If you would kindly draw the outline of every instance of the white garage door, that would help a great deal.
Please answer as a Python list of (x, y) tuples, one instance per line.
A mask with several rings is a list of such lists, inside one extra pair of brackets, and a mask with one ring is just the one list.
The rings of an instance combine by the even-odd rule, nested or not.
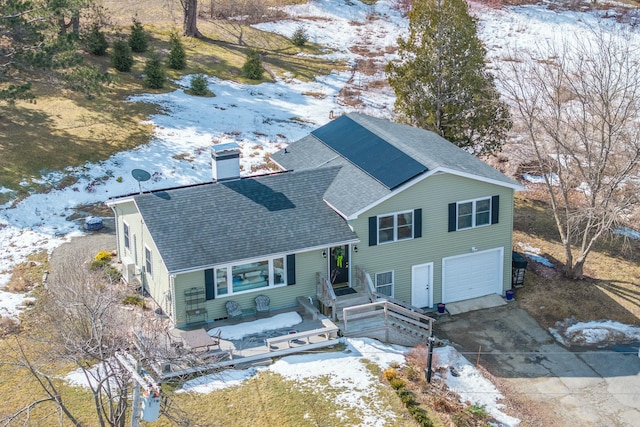
[(503, 268), (503, 247), (489, 250), (447, 258), (443, 258), (443, 282), (442, 297), (444, 303), (453, 302), (475, 298), (491, 294), (502, 294)]

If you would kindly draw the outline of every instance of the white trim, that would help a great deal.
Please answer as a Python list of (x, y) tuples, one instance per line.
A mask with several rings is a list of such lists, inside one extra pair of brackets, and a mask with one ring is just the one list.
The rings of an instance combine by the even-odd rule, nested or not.
[(362, 214), (377, 206), (387, 200), (393, 197), (397, 194), (426, 179), (437, 173), (446, 173), (475, 180), (481, 182), (489, 183), (499, 186), (513, 189), (515, 191), (520, 191), (525, 189), (525, 187), (519, 184), (510, 184), (506, 182), (488, 178), (447, 168), (439, 167), (431, 170), (404, 184), (375, 201), (352, 214), (345, 219), (349, 220), (353, 220), (358, 218)]
[[(266, 254), (255, 257), (230, 261), (188, 268), (178, 270), (168, 271), (172, 274), (182, 274), (192, 272), (199, 271), (226, 265), (230, 263), (247, 263), (252, 261), (274, 257), (291, 255), (326, 249), (329, 246), (323, 245), (287, 252), (283, 252), (272, 254)], [(360, 239), (354, 239), (336, 243), (329, 243), (330, 247), (337, 246), (341, 246), (360, 243)]]
[[(143, 255), (144, 265), (144, 269), (145, 275), (149, 275), (149, 276), (152, 280), (154, 276), (153, 255), (153, 252), (149, 246), (145, 244), (144, 245)], [(147, 267), (148, 264), (151, 267), (150, 270)], [(147, 257), (147, 250), (149, 254), (149, 257)]]
[(133, 195), (129, 195), (107, 200), (105, 203), (107, 206), (112, 207), (116, 205), (129, 202), (134, 201), (134, 197), (138, 195), (139, 194), (135, 194)]
[[(492, 196), (486, 196), (482, 197), (460, 201), (456, 202), (456, 231), (467, 230), (491, 225), (491, 221), (493, 212), (493, 203)], [(468, 203), (472, 203), (471, 219), (472, 219), (470, 227), (459, 228), (459, 224), (460, 210), (459, 208), (460, 204), (466, 204)], [(477, 225), (476, 222), (477, 210), (476, 206), (478, 201), (485, 201), (488, 200), (489, 204), (489, 215), (488, 222), (485, 224)]]
[[(235, 262), (228, 264), (222, 264), (217, 267), (212, 267), (214, 283), (214, 293), (215, 299), (221, 299), (226, 297), (277, 288), (283, 287), (287, 287), (287, 262), (286, 255), (280, 256), (266, 257), (254, 259), (254, 262), (267, 261), (268, 277), (267, 286), (250, 289), (242, 291), (234, 292), (233, 287), (233, 267), (252, 263), (250, 262)], [(283, 282), (278, 284), (274, 284), (273, 280), (275, 273), (273, 262), (276, 259), (283, 259)], [(227, 290), (227, 294), (218, 294), (218, 281), (217, 270), (226, 270)]]
[[(382, 214), (376, 216), (376, 245), (382, 245), (401, 241), (405, 241), (414, 239), (415, 209), (410, 210), (398, 211), (397, 212)], [(410, 213), (412, 218), (411, 227), (411, 237), (399, 239), (397, 235), (398, 235), (398, 224), (397, 220), (399, 215), (409, 213)], [(380, 217), (389, 217), (393, 215), (393, 239), (384, 242), (380, 242)]]
[(425, 266), (429, 267), (429, 290), (428, 294), (429, 308), (433, 307), (433, 292), (434, 284), (433, 280), (434, 270), (434, 264), (435, 263), (431, 262), (420, 264), (412, 265), (411, 276), (411, 304), (415, 306), (416, 304), (414, 298), (414, 288), (415, 270), (416, 268), (425, 267)]
[(387, 286), (391, 285), (391, 293), (390, 298), (394, 298), (395, 294), (395, 271), (393, 270), (385, 270), (387, 271), (383, 271), (374, 273), (374, 287), (377, 293), (379, 287), (377, 281), (378, 275), (380, 274), (384, 274), (391, 273), (391, 283), (383, 285), (381, 286)]
[(468, 257), (474, 255), (478, 255), (487, 253), (498, 250), (500, 263), (498, 266), (498, 277), (496, 289), (494, 289), (494, 293), (501, 295), (504, 285), (504, 247), (498, 247), (481, 251), (456, 255), (442, 258), (442, 267), (441, 271), (442, 279), (441, 283), (442, 295), (442, 302), (449, 302), (447, 298), (446, 291), (447, 278), (446, 275), (446, 263), (447, 261), (463, 257)]
[(125, 249), (129, 252), (131, 252), (131, 228), (128, 222), (123, 219), (122, 221), (123, 227), (123, 244)]
[(344, 213), (339, 210), (325, 199), (323, 197), (323, 201), (333, 210), (343, 218), (346, 220), (350, 219)]

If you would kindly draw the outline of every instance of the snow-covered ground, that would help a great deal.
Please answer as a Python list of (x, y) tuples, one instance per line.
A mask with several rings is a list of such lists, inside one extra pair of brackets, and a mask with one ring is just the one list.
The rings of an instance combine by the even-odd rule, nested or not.
[[(102, 202), (111, 197), (138, 191), (138, 184), (131, 175), (132, 169), (145, 169), (153, 178), (141, 184), (144, 191), (211, 180), (210, 146), (217, 143), (238, 142), (242, 148), (242, 166), (244, 174), (261, 173), (264, 156), (305, 135), (315, 128), (328, 122), (330, 113), (338, 114), (352, 110), (341, 103), (338, 92), (351, 82), (362, 84), (373, 79), (382, 80), (384, 75), (369, 76), (345, 71), (323, 76), (310, 84), (287, 78), (272, 83), (247, 85), (210, 78), (208, 88), (217, 95), (213, 99), (187, 96), (182, 89), (164, 94), (136, 96), (130, 100), (161, 104), (163, 112), (149, 118), (154, 127), (154, 136), (150, 144), (117, 154), (104, 161), (49, 174), (38, 179), (44, 183), (56, 183), (66, 175), (77, 176), (78, 182), (72, 187), (29, 196), (14, 206), (10, 201), (0, 208), (0, 316), (16, 316), (25, 297), (1, 291), (9, 279), (9, 271), (35, 250), (52, 250), (71, 236), (81, 234), (81, 224), (65, 220), (77, 206)], [(290, 36), (302, 20), (311, 40), (335, 49), (326, 58), (346, 59), (354, 64), (359, 56), (349, 50), (357, 45), (378, 53), (383, 62), (389, 59), (389, 47), (395, 46), (397, 37), (406, 33), (407, 21), (391, 6), (392, 0), (379, 0), (373, 8), (357, 1), (331, 0), (313, 0), (306, 4), (286, 8), (294, 19), (259, 25), (261, 29)], [(479, 17), (481, 38), (486, 43), (492, 68), (496, 69), (515, 52), (567, 34), (589, 37), (588, 26), (603, 23), (613, 26), (614, 20), (600, 12), (553, 11), (541, 6), (512, 7), (496, 10), (472, 3), (472, 10)], [(283, 359), (269, 368), (284, 375), (306, 377), (321, 376), (329, 363), (336, 384), (356, 383), (350, 399), (362, 399), (372, 379), (352, 358), (365, 353), (370, 360), (375, 355), (382, 366), (392, 360), (402, 361), (404, 350), (365, 340), (349, 340), (349, 350), (332, 356), (292, 356)], [(454, 364), (461, 375), (448, 384), (464, 396), (464, 390), (493, 387), (452, 348), (438, 349), (440, 364)], [(394, 97), (392, 91), (387, 88), (363, 93), (358, 111), (380, 117), (392, 117)], [(518, 421), (502, 413), (494, 400), (478, 402), (505, 425), (515, 425)], [(185, 385), (185, 391), (212, 390), (219, 386), (220, 377)], [(240, 381), (252, 371), (230, 372), (235, 381)], [(598, 339), (598, 334), (584, 332), (585, 339)], [(183, 87), (188, 86), (188, 76), (180, 82)], [(639, 35), (633, 32), (634, 42), (640, 41)], [(590, 331), (594, 324), (581, 326)], [(1, 187), (0, 193), (11, 192)]]

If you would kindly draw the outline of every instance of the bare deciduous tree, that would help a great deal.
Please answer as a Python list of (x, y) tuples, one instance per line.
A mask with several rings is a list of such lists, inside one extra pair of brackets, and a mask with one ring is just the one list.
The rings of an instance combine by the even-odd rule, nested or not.
[(638, 204), (640, 149), (640, 78), (640, 56), (637, 48), (622, 33), (592, 28), (588, 38), (565, 38), (560, 43), (541, 46), (529, 57), (512, 61), (501, 71), (501, 81), (513, 104), (512, 109), (524, 142), (530, 146), (536, 158), (547, 189), (554, 218), (565, 252), (565, 273), (568, 277), (582, 279), (585, 261), (597, 242), (621, 224)]
[[(81, 262), (87, 254), (80, 252), (55, 257), (45, 290), (38, 300), (36, 310), (43, 331), (36, 339), (46, 341), (47, 352), (38, 356), (38, 360), (30, 359), (18, 340), (16, 355), (10, 358), (3, 353), (0, 365), (8, 364), (17, 369), (22, 369), (39, 384), (44, 394), (11, 414), (0, 418), (0, 426), (18, 423), (31, 424), (31, 414), (36, 406), (51, 405), (73, 425), (82, 425), (74, 413), (76, 409), (68, 403), (74, 400), (64, 397), (64, 387), (60, 387), (54, 369), (59, 362), (76, 366), (92, 394), (95, 418), (91, 425), (123, 427), (128, 417), (128, 396), (132, 386), (132, 375), (122, 367), (115, 355), (125, 351), (134, 356), (143, 367), (158, 371), (161, 365), (172, 364), (191, 373), (204, 370), (203, 366), (223, 358), (225, 354), (209, 355), (205, 362), (200, 354), (173, 346), (177, 332), (172, 332), (172, 324), (138, 307), (122, 305), (126, 296), (132, 294), (122, 284), (112, 282), (113, 272), (107, 268), (93, 271)], [(176, 425), (195, 425), (188, 414), (181, 410), (171, 396), (165, 396), (161, 405), (162, 414)]]
[(189, 37), (194, 37), (198, 38), (203, 37), (197, 27), (198, 7), (197, 0), (180, 0), (184, 14), (183, 25), (183, 35)]

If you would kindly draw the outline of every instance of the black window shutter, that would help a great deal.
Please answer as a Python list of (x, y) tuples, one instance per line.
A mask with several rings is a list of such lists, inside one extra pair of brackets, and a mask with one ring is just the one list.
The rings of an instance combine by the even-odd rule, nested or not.
[(205, 288), (206, 300), (210, 300), (215, 298), (214, 281), (214, 270), (212, 269), (208, 269), (204, 271), (205, 279)]
[(296, 283), (295, 270), (296, 272), (295, 265), (295, 254), (288, 254), (287, 257), (286, 261), (287, 265), (287, 285), (293, 285)]
[(492, 196), (491, 207), (491, 224), (497, 224), (499, 221), (499, 195), (494, 195), (496, 196)]
[(371, 216), (373, 217), (369, 217), (369, 246), (373, 246), (377, 245), (377, 232), (378, 234), (377, 225), (377, 217), (375, 216)]
[(413, 227), (414, 234), (413, 236), (414, 238), (418, 238), (422, 237), (422, 209), (419, 208), (414, 210), (413, 221), (414, 222)]
[(457, 227), (457, 204), (455, 203), (450, 203), (448, 208), (449, 212), (448, 223), (448, 230), (449, 232), (456, 231)]

